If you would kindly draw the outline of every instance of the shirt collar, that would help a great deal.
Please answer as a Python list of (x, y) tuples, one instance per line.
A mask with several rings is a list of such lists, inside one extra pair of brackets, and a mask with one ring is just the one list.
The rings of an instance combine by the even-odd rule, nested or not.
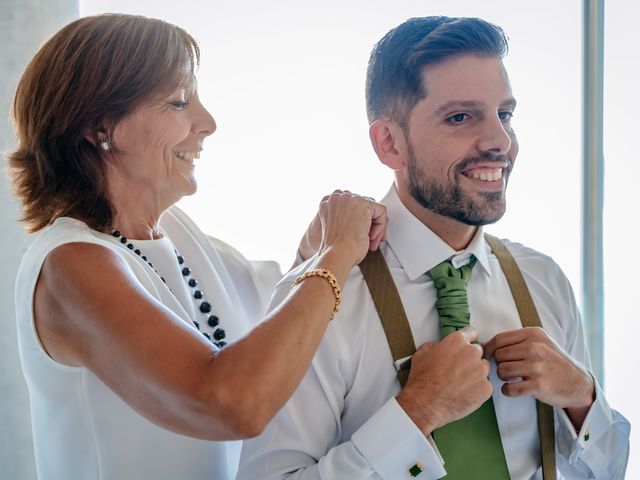
[(387, 232), (387, 242), (397, 257), (410, 280), (414, 281), (433, 267), (446, 260), (451, 259), (454, 266), (458, 267), (467, 263), (471, 253), (475, 256), (485, 272), (491, 275), (487, 252), (489, 248), (484, 239), (483, 228), (479, 228), (467, 248), (458, 252), (452, 248), (419, 220), (404, 206), (397, 193), (394, 184), (380, 203), (386, 206), (388, 215)]

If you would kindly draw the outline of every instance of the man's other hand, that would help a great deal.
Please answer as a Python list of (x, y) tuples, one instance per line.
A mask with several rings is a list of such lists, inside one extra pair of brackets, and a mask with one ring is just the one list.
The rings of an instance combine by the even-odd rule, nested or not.
[(501, 389), (503, 394), (510, 397), (531, 396), (547, 404), (565, 409), (576, 429), (580, 428), (594, 400), (595, 394), (595, 386), (593, 378), (585, 368), (566, 353), (540, 327), (528, 327), (498, 334), (485, 344), (484, 355), (486, 359), (495, 358), (498, 377), (505, 382)]

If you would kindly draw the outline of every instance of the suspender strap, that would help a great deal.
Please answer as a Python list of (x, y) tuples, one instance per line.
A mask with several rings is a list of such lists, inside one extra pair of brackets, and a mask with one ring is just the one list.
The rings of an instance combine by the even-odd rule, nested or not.
[[(512, 255), (501, 240), (485, 233), (485, 238), (498, 260), (507, 280), (519, 314), (523, 327), (542, 327), (540, 319), (523, 276)], [(550, 406), (536, 399), (536, 405), (542, 462), (543, 476), (544, 480), (556, 480), (554, 409)]]
[[(359, 265), (370, 292), (383, 327), (393, 357), (394, 363), (411, 355), (416, 351), (415, 345), (407, 317), (398, 292), (382, 253), (378, 250), (369, 253)], [(507, 280), (519, 314), (523, 327), (541, 326), (540, 319), (521, 272), (510, 252), (498, 238), (485, 234), (485, 238), (498, 260)], [(554, 410), (549, 405), (536, 401), (543, 474), (544, 480), (556, 480)], [(402, 388), (406, 384), (410, 364), (406, 363), (404, 368), (397, 368), (397, 376)]]
[[(381, 251), (377, 250), (368, 252), (365, 258), (359, 265), (370, 292), (380, 319), (393, 357), (394, 363), (401, 359), (409, 357), (417, 351), (406, 314), (397, 289)], [(397, 376), (401, 386), (404, 387), (408, 378), (410, 364), (405, 362), (405, 368), (397, 368)]]
[(538, 314), (522, 274), (513, 257), (502, 241), (495, 237), (485, 233), (485, 239), (498, 259), (501, 268), (506, 278), (517, 308), (520, 318), (523, 327), (542, 327)]

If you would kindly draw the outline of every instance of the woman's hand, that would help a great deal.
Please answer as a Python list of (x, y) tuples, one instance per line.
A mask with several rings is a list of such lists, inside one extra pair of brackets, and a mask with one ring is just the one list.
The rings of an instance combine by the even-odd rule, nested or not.
[(376, 250), (386, 235), (386, 208), (369, 197), (364, 197), (347, 191), (337, 190), (331, 194), (324, 197), (320, 204), (318, 212), (309, 226), (300, 243), (298, 252), (303, 261), (321, 251), (337, 248), (343, 250), (345, 254), (352, 257), (354, 265), (358, 263), (365, 257), (368, 250)]

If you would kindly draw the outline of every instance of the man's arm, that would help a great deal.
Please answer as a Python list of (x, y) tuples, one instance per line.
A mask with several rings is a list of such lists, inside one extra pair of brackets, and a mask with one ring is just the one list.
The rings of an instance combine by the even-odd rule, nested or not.
[[(442, 466), (437, 455), (421, 433), (404, 414), (393, 398), (385, 404), (349, 438), (342, 441), (343, 428), (340, 417), (341, 409), (336, 403), (337, 397), (327, 398), (320, 379), (312, 368), (295, 395), (260, 436), (244, 443), (238, 480), (259, 478), (267, 480), (284, 479), (395, 479), (404, 477), (412, 464), (419, 463), (432, 472), (441, 472)], [(426, 478), (434, 479), (442, 476), (437, 474)]]
[[(563, 339), (553, 338), (546, 332), (536, 328), (522, 329), (498, 334), (485, 345), (485, 357), (495, 357), (500, 378), (505, 381), (502, 391), (507, 396), (531, 396), (556, 407), (556, 440), (558, 456), (558, 470), (572, 478), (592, 478), (623, 479), (629, 452), (629, 422), (609, 406), (600, 387), (591, 373), (591, 366), (579, 312), (569, 282), (557, 266), (553, 263), (552, 281), (547, 288), (556, 297), (560, 321), (564, 335)], [(523, 381), (512, 381), (520, 377)]]
[(558, 452), (569, 464), (583, 471), (586, 466), (596, 479), (605, 478), (616, 480), (624, 480), (629, 453), (629, 445), (630, 425), (626, 418), (610, 407), (603, 392), (592, 373), (592, 368), (584, 333), (581, 317), (569, 282), (557, 266), (562, 279), (563, 296), (570, 307), (570, 312), (567, 318), (567, 344), (564, 349), (574, 360), (588, 371), (594, 383), (594, 400), (588, 411), (580, 428), (575, 428), (566, 409), (556, 408), (556, 415), (559, 420), (556, 429), (556, 440)]
[[(369, 375), (362, 375), (359, 356), (359, 346), (366, 343), (362, 337), (350, 329), (368, 315), (376, 315), (370, 296), (360, 282), (347, 282), (343, 289), (344, 299), (349, 299), (329, 327), (311, 366), (295, 394), (260, 436), (244, 443), (238, 479), (339, 479), (397, 479), (408, 475), (408, 469), (419, 462), (426, 472), (420, 478), (439, 478), (445, 474), (440, 458), (432, 444), (404, 412), (394, 397), (399, 391), (385, 337), (375, 339), (380, 342), (364, 354), (370, 355), (363, 360)], [(297, 270), (286, 277), (276, 290), (272, 304), (276, 306), (287, 293), (292, 279), (301, 271)]]
[[(477, 335), (476, 330), (469, 327), (447, 337), (444, 341), (422, 345), (412, 358), (412, 368), (408, 383), (398, 396), (398, 385), (387, 344), (368, 290), (360, 280), (347, 282), (343, 291), (345, 301), (342, 310), (330, 325), (310, 368), (297, 391), (259, 438), (245, 442), (238, 479), (319, 479), (394, 479), (406, 477), (413, 466), (423, 470), (419, 478), (430, 479), (440, 478), (446, 474), (430, 434), (434, 428), (464, 416), (478, 407), (491, 395), (491, 385), (487, 378), (489, 364), (482, 358), (481, 347), (473, 342)], [(273, 305), (287, 292), (288, 284), (286, 278), (277, 290)]]

